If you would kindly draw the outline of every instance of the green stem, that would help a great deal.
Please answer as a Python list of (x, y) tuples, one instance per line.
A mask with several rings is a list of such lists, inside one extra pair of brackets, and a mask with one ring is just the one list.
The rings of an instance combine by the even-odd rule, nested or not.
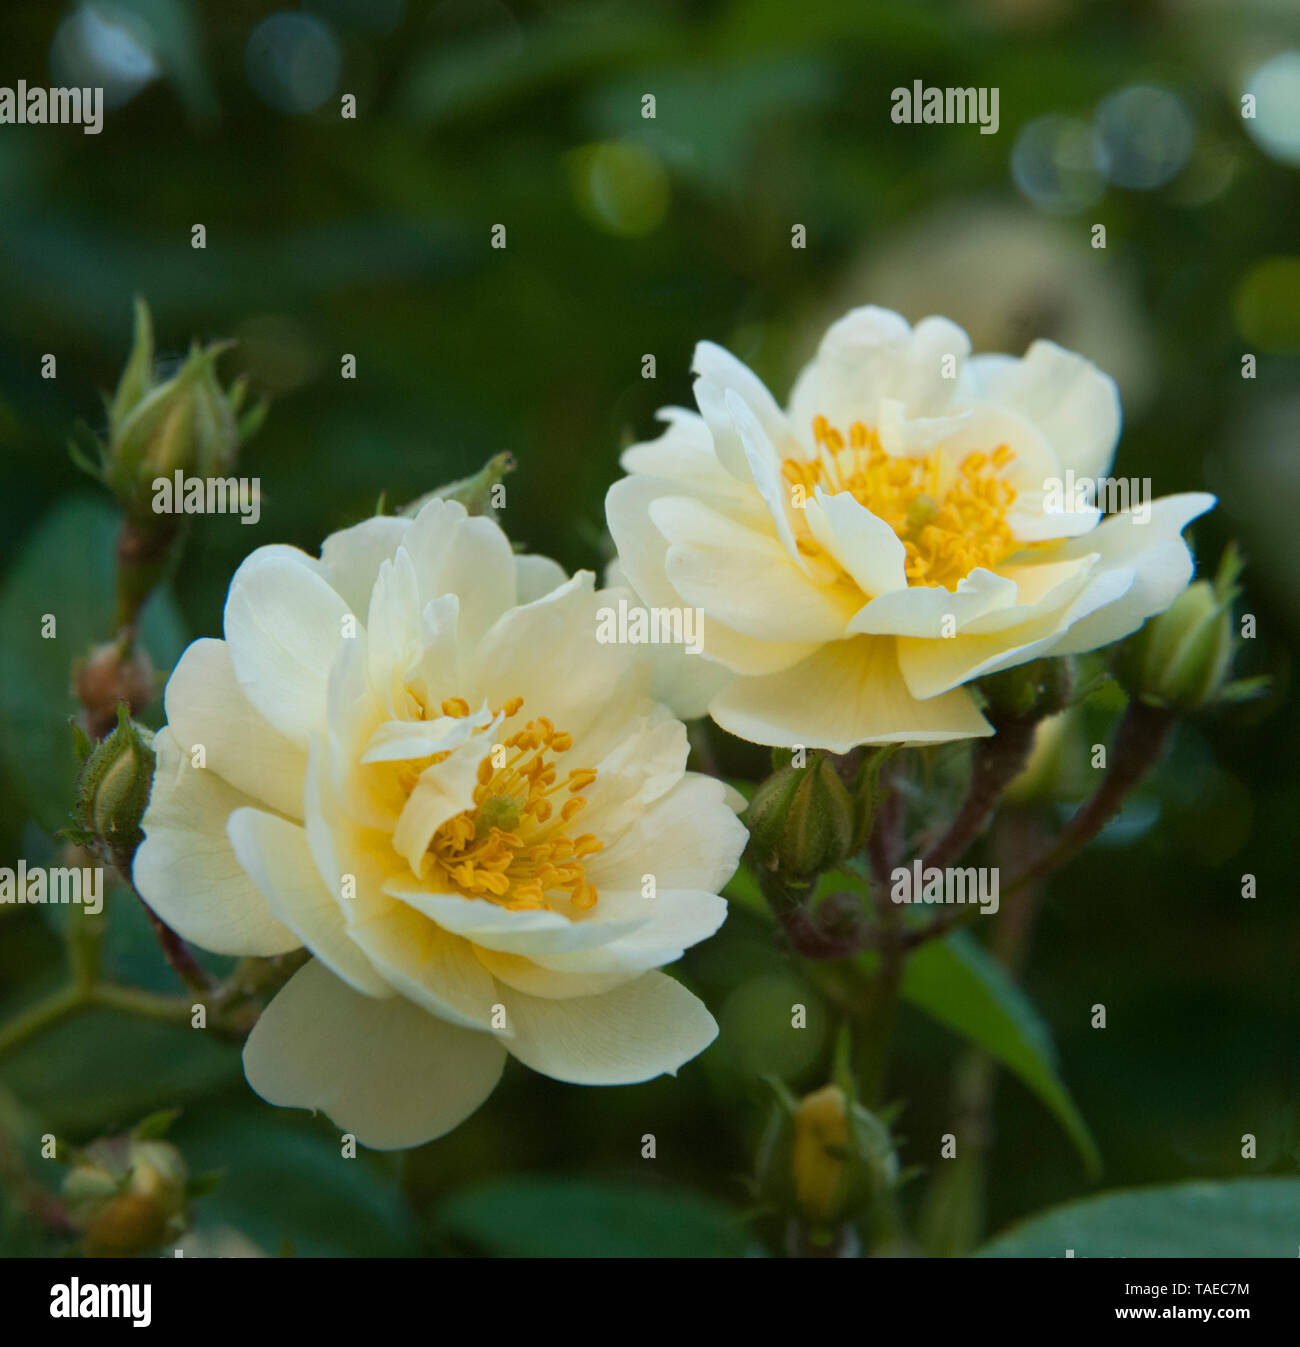
[(901, 939), (902, 932), (900, 908), (888, 903), (879, 907), (883, 930), (880, 967), (873, 982), (863, 1033), (858, 1077), (863, 1102), (870, 1108), (878, 1108), (882, 1103), (892, 1041), (897, 1021), (907, 951)]
[(173, 545), (181, 531), (173, 522), (157, 523), (151, 520), (148, 528), (143, 529), (128, 515), (124, 519), (118, 539), (116, 553), (116, 591), (115, 630), (133, 629), (144, 605), (153, 589), (166, 577), (173, 559)]
[[(1000, 889), (1004, 910), (1009, 909), (1009, 900), (1018, 898), (1022, 891), (1075, 857), (1122, 808), (1129, 794), (1159, 758), (1175, 721), (1172, 713), (1134, 699), (1123, 716), (1113, 738), (1111, 767), (1099, 787), (1066, 823), (1054, 844)], [(903, 941), (910, 949), (970, 924), (980, 913), (980, 907), (952, 908), (923, 928), (907, 932)]]
[(158, 1023), (188, 1026), (191, 1021), (192, 1005), (188, 1000), (156, 994), (134, 988), (110, 984), (99, 984), (91, 989), (86, 1000), (93, 1005), (126, 1013)]
[(0, 1030), (0, 1057), (83, 1009), (97, 1007), (114, 1010), (159, 1023), (188, 1026), (191, 1020), (192, 1006), (188, 1001), (112, 984), (84, 986), (71, 983), (16, 1017)]
[(997, 734), (991, 738), (977, 741), (973, 750), (970, 785), (966, 797), (948, 829), (921, 860), (924, 868), (943, 869), (959, 858), (988, 825), (1006, 789), (1023, 769), (1033, 744), (1037, 720), (1032, 718), (1008, 718), (997, 724)]
[(27, 1040), (68, 1017), (86, 1004), (87, 998), (84, 989), (74, 984), (69, 984), (19, 1015), (0, 1030), (0, 1056), (19, 1046)]

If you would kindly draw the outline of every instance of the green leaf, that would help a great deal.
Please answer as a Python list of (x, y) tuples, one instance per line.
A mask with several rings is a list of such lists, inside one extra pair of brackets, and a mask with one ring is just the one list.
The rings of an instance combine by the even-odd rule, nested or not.
[(1297, 1214), (1300, 1210), (1300, 1178), (1259, 1178), (1219, 1182), (1193, 1181), (1168, 1186), (1114, 1191), (1052, 1209), (1015, 1225), (979, 1250), (977, 1257), (1063, 1257), (1072, 1248), (1076, 1257), (1294, 1257), (1297, 1246)]
[[(66, 719), (79, 709), (71, 690), (71, 664), (94, 644), (110, 638), (114, 600), (113, 560), (120, 517), (105, 501), (77, 496), (55, 507), (35, 528), (0, 591), (0, 719), (6, 730), (0, 738), (0, 760), (32, 817), (51, 836), (68, 822), (78, 761)], [(157, 669), (171, 668), (185, 644), (181, 623), (169, 592), (154, 594), (142, 615), (141, 638)], [(42, 636), (44, 615), (55, 618), (55, 636)]]
[(947, 1027), (988, 1052), (1014, 1074), (1047, 1106), (1073, 1141), (1091, 1177), (1102, 1169), (1095, 1141), (1057, 1071), (1055, 1050), (1047, 1026), (1030, 1000), (991, 956), (967, 932), (959, 932), (923, 946), (908, 961), (902, 988), (903, 997)]
[(218, 1042), (212, 1034), (138, 1019), (115, 1011), (93, 1009), (59, 1022), (4, 1057), (5, 1084), (29, 1106), (47, 1120), (51, 1131), (86, 1139), (98, 1132), (124, 1131), (149, 1112), (193, 1101), (216, 1088), (233, 1085), (240, 1080), (239, 1049), (231, 1044)]
[(219, 1169), (208, 1171), (190, 1178), (185, 1185), (185, 1194), (188, 1199), (192, 1200), (204, 1197), (213, 1192), (217, 1189), (225, 1175), (225, 1170)]
[(692, 1193), (613, 1183), (606, 1184), (548, 1179), (525, 1179), (500, 1182), (455, 1195), (443, 1204), (439, 1213), (440, 1224), (449, 1233), (496, 1255), (527, 1257), (731, 1257), (747, 1253), (752, 1242), (734, 1212)]
[[(289, 1246), (295, 1256), (408, 1257), (418, 1241), (410, 1209), (398, 1188), (395, 1165), (389, 1157), (357, 1148), (355, 1159), (344, 1157), (340, 1131), (319, 1118), (270, 1108), (246, 1090), (227, 1106), (211, 1102), (189, 1111), (172, 1138), (206, 1191), (195, 1211), (205, 1228), (231, 1226), (270, 1254)], [(216, 1172), (221, 1181), (213, 1186), (206, 1181)]]
[(131, 1135), (139, 1140), (156, 1140), (165, 1136), (182, 1111), (178, 1106), (155, 1111), (131, 1129)]

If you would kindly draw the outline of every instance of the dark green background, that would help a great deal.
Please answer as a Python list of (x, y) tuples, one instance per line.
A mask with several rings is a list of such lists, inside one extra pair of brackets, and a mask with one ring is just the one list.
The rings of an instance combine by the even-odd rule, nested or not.
[[(504, 448), (518, 457), (503, 522), (514, 538), (575, 568), (607, 560), (602, 501), (623, 444), (653, 434), (656, 406), (690, 403), (690, 350), (701, 337), (726, 343), (783, 395), (825, 323), (850, 306), (924, 291), (930, 248), (958, 244), (985, 211), (1050, 239), (1054, 263), (1029, 275), (1013, 229), (970, 270), (1007, 301), (994, 313), (962, 285), (932, 305), (967, 325), (984, 346), (1072, 335), (1096, 278), (1123, 302), (1085, 351), (1133, 391), (1116, 471), (1151, 478), (1157, 494), (1210, 485), (1226, 504), (1195, 528), (1196, 551), (1211, 564), (1229, 536), (1242, 539), (1258, 633), (1243, 668), (1275, 675), (1273, 695), (1237, 714), (1182, 731), (1140, 810), (1051, 885), (1024, 981), (1055, 1033), (1065, 1076), (1105, 1155), (1104, 1186), (1297, 1172), (1296, 707), (1288, 692), (1297, 620), (1300, 297), (1283, 289), (1247, 304), (1242, 287), (1262, 260), (1297, 253), (1300, 176), (1246, 137), (1236, 103), (1243, 72), (1300, 37), (1274, 7), (1087, 3), (788, 3), (409, 4), (394, 26), (358, 0), (306, 4), (335, 34), (343, 59), (336, 94), (310, 115), (288, 115), (257, 97), (245, 73), (245, 43), (271, 4), (132, 0), (131, 8), (168, 36), (159, 77), (87, 137), (73, 128), (0, 127), (0, 621), (7, 662), (0, 692), (0, 854), (37, 861), (66, 768), (68, 703), (59, 670), (105, 628), (111, 522), (70, 498), (97, 494), (64, 450), (77, 417), (96, 425), (127, 348), (133, 294), (152, 304), (161, 352), (181, 355), (192, 336), (245, 338), (223, 369), (249, 369), (274, 406), (239, 470), (261, 478), (265, 507), (256, 529), (230, 516), (199, 520), (175, 580), (176, 611), (155, 614), (154, 655), (163, 668), (193, 635), (217, 634), (228, 576), (253, 545), (285, 540), (314, 550), (326, 532), (467, 473)], [(699, 1197), (739, 1209), (762, 1114), (759, 1072), (786, 1074), (797, 1090), (823, 1082), (832, 1022), (756, 921), (742, 912), (682, 965), (723, 1024), (722, 1041), (673, 1080), (600, 1092), (555, 1084), (513, 1065), (490, 1102), (452, 1136), (408, 1156), (340, 1165), (330, 1124), (270, 1110), (246, 1091), (235, 1054), (168, 1030), (89, 1019), (66, 1025), (0, 1065), (0, 1080), (27, 1111), (17, 1127), (87, 1138), (164, 1103), (188, 1104), (175, 1136), (197, 1167), (225, 1166), (229, 1178), (204, 1208), (274, 1251), (286, 1233), (299, 1251), (360, 1252), (510, 1246), (501, 1229), (528, 1229), (528, 1193), (505, 1194), (505, 1218), (457, 1208), (479, 1184), (541, 1174), (665, 1187), (674, 1218), (628, 1217), (631, 1233), (680, 1230), (689, 1252), (733, 1248)], [(1197, 151), (1185, 174), (1153, 192), (1111, 188), (1086, 210), (1049, 220), (1017, 191), (1008, 163), (1020, 127), (1050, 112), (1086, 118), (1107, 93), (1143, 80), (1176, 90), (1196, 121)], [(1020, 1085), (1001, 1085), (986, 1228), (1091, 1190), (1062, 1131)], [(907, 1163), (931, 1165), (949, 1121), (953, 1037), (905, 1011), (891, 1079)], [(1001, 131), (892, 125), (889, 90), (914, 81), (1000, 87)], [(0, 911), (0, 1009), (10, 1011), (59, 979), (59, 944), (40, 913)], [(48, 51), (63, 5), (8, 3), (0, 20), (0, 83), (49, 83)], [(174, 987), (126, 896), (113, 920), (120, 974), (167, 991)], [(538, 1238), (581, 1250), (604, 1208), (571, 1189)], [(67, 615), (58, 651), (32, 651), (31, 627), (49, 610)], [(790, 1000), (808, 999), (815, 1022), (801, 1052), (788, 1052)], [(592, 160), (613, 167), (605, 215), (592, 203)], [(760, 771), (762, 756), (730, 746), (723, 759), (737, 775)], [(1092, 1003), (1108, 1005), (1109, 1029), (1088, 1028)], [(1240, 1159), (1242, 1133), (1259, 1136), (1259, 1160)], [(638, 1158), (645, 1131), (658, 1135), (658, 1161)], [(358, 95), (358, 120), (338, 117), (343, 92)], [(1086, 246), (1092, 224), (1107, 225), (1105, 253)], [(1242, 352), (1258, 354), (1258, 379), (1240, 378)], [(357, 356), (358, 379), (339, 379), (341, 353)], [(1239, 897), (1243, 872), (1259, 877), (1255, 902)], [(45, 352), (58, 356), (56, 381), (38, 373)], [(790, 247), (791, 224), (807, 226), (807, 249)], [(641, 119), (644, 92), (657, 95), (657, 119)], [(190, 248), (193, 224), (206, 225), (207, 250)], [(656, 355), (658, 379), (641, 379), (643, 354)], [(507, 225), (507, 249), (488, 246), (496, 223)], [(926, 246), (904, 251), (924, 221)]]

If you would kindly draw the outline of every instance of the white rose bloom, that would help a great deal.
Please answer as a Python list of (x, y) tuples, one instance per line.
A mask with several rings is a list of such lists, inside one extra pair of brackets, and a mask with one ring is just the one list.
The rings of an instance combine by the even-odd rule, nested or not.
[(270, 956), (306, 947), (314, 957), (276, 994), (243, 1049), (248, 1082), (272, 1104), (321, 1109), (364, 1144), (382, 1149), (418, 1145), (454, 1128), (492, 1092), (508, 1053), (556, 1080), (603, 1085), (637, 1082), (676, 1069), (711, 1043), (717, 1026), (698, 999), (658, 969), (716, 930), (726, 915), (719, 891), (733, 872), (746, 839), (734, 793), (714, 779), (686, 772), (686, 730), (649, 696), (649, 665), (637, 647), (596, 642), (596, 610), (610, 600), (585, 572), (568, 579), (553, 561), (514, 554), (499, 527), (451, 502), (433, 501), (414, 520), (380, 517), (328, 537), (318, 560), (285, 545), (258, 548), (235, 573), (225, 607), (225, 640), (197, 640), (184, 654), (166, 687), (167, 726), (156, 736), (157, 770), (133, 877), (146, 902), (184, 938), (217, 953)]
[(896, 313), (871, 307), (854, 310), (830, 328), (783, 412), (755, 374), (717, 345), (700, 343), (695, 355), (697, 413), (670, 408), (664, 435), (624, 452), (625, 477), (607, 495), (607, 519), (627, 579), (648, 605), (702, 607), (704, 654), (737, 675), (714, 694), (708, 712), (724, 729), (756, 743), (844, 750), (863, 743), (942, 741), (992, 732), (964, 683), (1035, 658), (1094, 649), (1129, 634), (1186, 588), (1194, 568), (1180, 531), (1215, 502), (1207, 493), (1182, 493), (1103, 519), (1097, 509), (1058, 508), (1053, 487), (1107, 475), (1118, 438), (1121, 408), (1113, 381), (1088, 362), (1048, 342), (1036, 342), (1023, 357), (969, 357), (969, 338), (947, 319), (929, 317), (913, 329)]
[[(656, 700), (668, 706), (677, 717), (683, 720), (693, 720), (706, 714), (710, 701), (731, 676), (722, 666), (705, 658), (702, 653), (689, 649), (682, 640), (649, 645), (648, 652), (652, 673), (651, 692)], [(606, 568), (604, 579), (607, 587), (628, 587), (627, 577), (616, 558)], [(646, 607), (640, 597), (633, 594), (628, 602), (637, 607)]]

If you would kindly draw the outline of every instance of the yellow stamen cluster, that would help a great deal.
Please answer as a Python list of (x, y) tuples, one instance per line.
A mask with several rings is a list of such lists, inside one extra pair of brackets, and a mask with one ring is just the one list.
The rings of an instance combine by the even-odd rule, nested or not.
[[(888, 456), (875, 433), (860, 422), (851, 423), (848, 438), (819, 415), (812, 424), (818, 455), (812, 459), (786, 459), (783, 465), (784, 480), (792, 487), (801, 487), (808, 498), (818, 486), (831, 495), (847, 491), (893, 529), (906, 550), (905, 573), (909, 585), (955, 588), (958, 582), (977, 567), (992, 567), (1017, 549), (1005, 517), (1017, 494), (1003, 472), (1015, 455), (1004, 443), (992, 453), (971, 452), (960, 462), (956, 478), (939, 493), (940, 452), (918, 457)], [(807, 531), (797, 540), (805, 553), (828, 559)]]
[[(573, 769), (561, 778), (554, 757), (572, 749), (572, 735), (558, 730), (547, 717), (538, 717), (504, 741), (505, 762), (498, 768), (491, 752), (480, 761), (473, 807), (445, 822), (435, 833), (428, 850), (436, 865), (466, 896), (490, 899), (512, 910), (557, 910), (552, 900), (565, 893), (570, 906), (584, 912), (595, 905), (598, 891), (587, 880), (583, 861), (603, 849), (603, 843), (591, 833), (570, 836), (570, 826), (588, 803), (585, 792), (597, 779), (595, 769)], [(468, 714), (468, 706), (456, 698), (442, 703), (444, 715)], [(508, 717), (518, 711), (523, 699), (514, 698), (502, 709)]]

